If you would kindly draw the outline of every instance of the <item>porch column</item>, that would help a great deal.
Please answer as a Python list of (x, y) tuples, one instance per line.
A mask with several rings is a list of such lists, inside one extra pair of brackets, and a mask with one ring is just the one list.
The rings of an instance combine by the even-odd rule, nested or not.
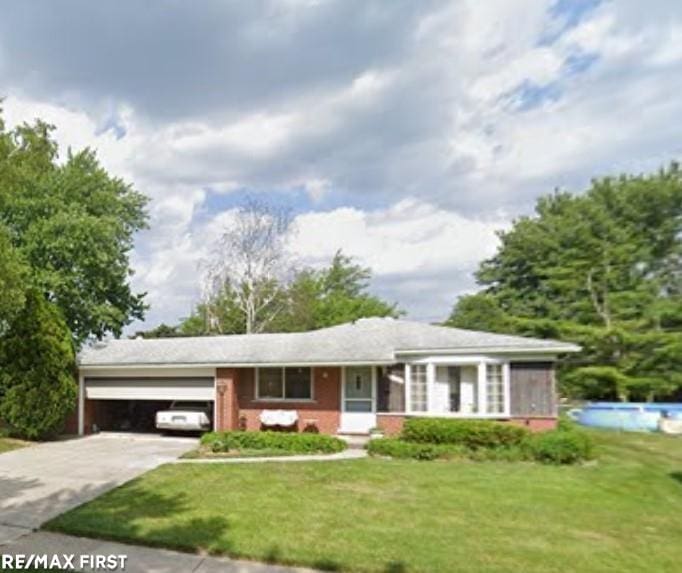
[(412, 412), (411, 395), (411, 365), (406, 363), (404, 367), (405, 371), (405, 383), (404, 387), (405, 393), (404, 399), (405, 409), (406, 414)]
[(486, 388), (487, 377), (486, 368), (486, 363), (482, 361), (478, 363), (477, 372), (477, 408), (479, 414), (486, 414), (486, 399), (487, 395)]
[(217, 420), (216, 429), (220, 431), (238, 430), (239, 426), (239, 412), (237, 394), (238, 373), (236, 368), (218, 368), (216, 371), (216, 394), (215, 415)]
[(434, 402), (435, 392), (436, 367), (434, 363), (430, 362), (426, 364), (426, 389), (427, 393), (426, 398), (426, 404), (427, 412), (430, 413), (436, 411)]
[(85, 432), (85, 397), (84, 376), (79, 371), (78, 378), (78, 427), (77, 426), (78, 435), (83, 436)]

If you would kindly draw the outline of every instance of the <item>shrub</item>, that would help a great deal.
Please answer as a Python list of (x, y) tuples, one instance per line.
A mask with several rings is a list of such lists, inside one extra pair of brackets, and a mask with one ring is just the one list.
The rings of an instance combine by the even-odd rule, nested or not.
[(260, 432), (240, 431), (230, 431), (226, 432), (215, 432), (204, 434), (201, 440), (202, 445), (209, 448), (216, 453), (221, 453), (238, 450), (278, 450), (291, 453), (311, 454), (316, 453), (334, 453), (342, 451), (346, 448), (346, 443), (342, 440), (328, 435), (308, 433), (292, 433), (265, 431)]
[(483, 420), (460, 420), (441, 418), (412, 418), (405, 422), (401, 437), (406, 441), (419, 443), (460, 445), (470, 449), (507, 447), (521, 445), (528, 436), (530, 431), (522, 427), (509, 424)]
[(418, 443), (405, 441), (397, 438), (384, 438), (371, 440), (367, 446), (368, 453), (372, 455), (396, 458), (423, 460), (432, 460), (440, 458), (449, 458), (461, 456), (464, 452), (463, 448), (451, 445)]
[(531, 457), (537, 461), (544, 463), (561, 464), (570, 464), (589, 459), (593, 456), (593, 444), (590, 436), (578, 430), (571, 430), (561, 429), (532, 435), (525, 441), (525, 448)]
[(64, 420), (75, 407), (77, 398), (76, 369), (75, 356), (71, 334), (57, 307), (46, 300), (40, 292), (32, 289), (27, 291), (25, 305), (13, 320), (4, 336), (0, 340), (0, 417), (14, 436), (31, 439), (43, 439), (57, 434), (63, 427)]

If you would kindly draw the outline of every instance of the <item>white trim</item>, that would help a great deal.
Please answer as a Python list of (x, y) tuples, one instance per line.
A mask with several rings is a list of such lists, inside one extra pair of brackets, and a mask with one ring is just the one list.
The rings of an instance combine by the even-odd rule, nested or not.
[(432, 361), (426, 364), (426, 407), (427, 411), (431, 412), (436, 410), (434, 402), (435, 388), (435, 365)]
[[(406, 363), (406, 383), (408, 376), (409, 378), (409, 385), (406, 384), (406, 396), (405, 402), (407, 411), (417, 414), (427, 412), (431, 410), (430, 400), (431, 390), (430, 392), (429, 373), (429, 369), (430, 363), (421, 361), (419, 362)], [(412, 402), (412, 386), (414, 382), (413, 375), (413, 367), (416, 366), (425, 367), (425, 388), (426, 394), (425, 401), (426, 411), (415, 411)], [(409, 369), (409, 376), (407, 374)]]
[(85, 390), (84, 375), (81, 373), (79, 373), (78, 380), (78, 435), (82, 436), (85, 432), (85, 414), (84, 410), (85, 406)]
[(213, 411), (213, 430), (214, 432), (218, 431), (218, 410), (219, 406), (222, 406), (222, 400), (219, 399), (217, 388), (217, 369), (214, 369), (214, 388)]
[[(481, 415), (474, 413), (440, 412), (377, 412), (376, 416), (392, 416), (415, 417), (455, 418), (460, 419), (490, 419), (495, 420), (508, 419), (512, 419), (512, 416), (505, 414), (485, 414)], [(550, 418), (553, 416), (536, 416), (536, 418)], [(519, 416), (519, 418), (533, 418), (533, 416)]]
[[(282, 378), (282, 398), (268, 397), (260, 397), (260, 368), (278, 368), (276, 367), (258, 367), (254, 368), (255, 372), (254, 377), (254, 393), (253, 402), (260, 402), (296, 403), (312, 403), (316, 402), (315, 397), (315, 368), (307, 365), (298, 365), (294, 366), (281, 366)], [(307, 368), (310, 372), (310, 398), (286, 398), (286, 368)]]
[[(369, 364), (362, 365), (354, 365), (342, 368), (341, 373), (340, 408), (340, 432), (366, 434), (372, 427), (376, 426), (377, 404), (377, 366)], [(350, 412), (346, 410), (346, 402), (367, 402), (368, 398), (346, 398), (347, 368), (357, 368), (365, 367), (370, 369), (371, 389), (371, 398), (369, 399), (371, 410), (366, 412)], [(359, 423), (360, 419), (364, 423)]]
[[(363, 402), (369, 401), (367, 398), (346, 398), (346, 379), (347, 381), (346, 367), (342, 368), (341, 385), (341, 413), (346, 413), (345, 405), (347, 401), (354, 402), (352, 401)], [(370, 365), (366, 366), (370, 368), (371, 382), (371, 413), (376, 414), (377, 406), (377, 376), (376, 367)], [(357, 412), (349, 412), (353, 414)]]
[(515, 353), (524, 354), (529, 353), (553, 355), (569, 352), (579, 352), (582, 350), (581, 346), (570, 344), (556, 346), (543, 348), (533, 347), (514, 347), (486, 346), (461, 348), (441, 347), (418, 349), (395, 349), (395, 356), (406, 355), (439, 354), (453, 354), (451, 355), (478, 353), (497, 353), (506, 355)]
[(505, 415), (510, 416), (511, 408), (511, 399), (510, 376), (510, 366), (509, 362), (505, 362), (502, 366), (502, 370), (504, 389), (504, 411)]
[(487, 409), (487, 363), (482, 361), (478, 363), (477, 374), (477, 416), (488, 416)]
[(480, 355), (463, 355), (459, 356), (437, 355), (433, 355), (417, 359), (410, 360), (410, 364), (427, 364), (434, 364), (440, 366), (451, 366), (472, 365), (476, 365), (482, 362), (498, 364), (504, 363), (507, 359), (500, 357), (495, 357)]
[(411, 395), (412, 380), (412, 376), (411, 365), (407, 362), (404, 367), (405, 383), (405, 401), (405, 410), (408, 412), (412, 410)]

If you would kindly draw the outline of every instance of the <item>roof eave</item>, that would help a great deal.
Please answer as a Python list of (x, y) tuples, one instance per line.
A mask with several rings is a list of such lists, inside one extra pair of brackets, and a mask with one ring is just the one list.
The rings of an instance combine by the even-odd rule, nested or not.
[(400, 349), (396, 349), (396, 355), (422, 355), (435, 354), (452, 355), (475, 354), (485, 353), (506, 354), (559, 354), (580, 352), (583, 349), (579, 346), (571, 344), (552, 347), (501, 347), (487, 346), (463, 348), (440, 348)]

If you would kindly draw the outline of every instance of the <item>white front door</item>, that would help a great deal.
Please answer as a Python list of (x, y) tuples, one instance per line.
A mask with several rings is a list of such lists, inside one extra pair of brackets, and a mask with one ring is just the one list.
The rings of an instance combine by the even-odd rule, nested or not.
[(375, 402), (376, 390), (376, 368), (369, 366), (345, 367), (342, 388), (342, 395), (341, 432), (348, 433), (368, 433), (370, 429), (376, 426), (376, 406)]

